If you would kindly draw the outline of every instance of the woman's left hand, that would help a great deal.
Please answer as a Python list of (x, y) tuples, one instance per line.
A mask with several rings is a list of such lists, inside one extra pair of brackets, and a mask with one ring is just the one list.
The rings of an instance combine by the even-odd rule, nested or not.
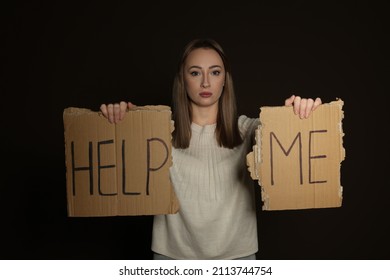
[(299, 96), (292, 95), (292, 96), (285, 100), (285, 106), (293, 106), (294, 113), (300, 117), (301, 119), (309, 117), (312, 111), (314, 111), (318, 106), (322, 104), (322, 100), (318, 97), (314, 100), (311, 98), (302, 98)]

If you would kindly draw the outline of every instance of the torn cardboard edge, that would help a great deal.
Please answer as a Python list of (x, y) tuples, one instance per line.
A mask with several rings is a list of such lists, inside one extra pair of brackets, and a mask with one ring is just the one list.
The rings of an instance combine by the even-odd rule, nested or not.
[(345, 157), (345, 150), (343, 146), (343, 135), (342, 122), (344, 115), (342, 108), (344, 103), (341, 99), (320, 105), (312, 114), (310, 118), (301, 120), (293, 112), (291, 107), (282, 106), (268, 107), (260, 107), (260, 124), (255, 134), (256, 143), (253, 147), (253, 151), (247, 155), (247, 166), (252, 178), (258, 181), (261, 188), (261, 194), (263, 203), (262, 210), (282, 210), (338, 207), (342, 206), (343, 188), (340, 183), (340, 175), (341, 163)]
[(124, 119), (118, 124), (110, 124), (102, 114), (85, 108), (70, 107), (65, 109), (63, 113), (65, 146), (65, 156), (67, 187), (68, 217), (144, 215), (173, 214), (179, 210), (179, 204), (169, 177), (169, 169), (172, 164), (171, 149), (171, 133), (174, 129), (172, 120), (170, 107), (162, 105), (137, 106), (126, 112)]

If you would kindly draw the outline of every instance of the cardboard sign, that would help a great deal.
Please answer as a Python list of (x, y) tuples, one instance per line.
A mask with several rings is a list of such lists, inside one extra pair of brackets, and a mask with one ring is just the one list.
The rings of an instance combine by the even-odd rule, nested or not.
[(345, 157), (345, 151), (342, 144), (343, 133), (342, 128), (343, 110), (342, 112), (343, 101), (339, 99), (332, 102), (320, 105), (308, 119), (301, 119), (293, 113), (293, 108), (284, 106), (276, 107), (260, 107), (260, 124), (256, 132), (256, 143), (252, 152), (247, 155), (247, 165), (253, 179), (259, 180), (264, 210), (277, 210), (340, 207), (342, 203), (342, 187), (340, 183), (340, 171), (341, 163)]
[(63, 113), (65, 141), (66, 175), (67, 187), (68, 211), (68, 216), (107, 216), (167, 214), (176, 213), (180, 207), (169, 178), (169, 168), (172, 164), (171, 151), (171, 133), (173, 128), (171, 120), (171, 112), (169, 106), (145, 106), (138, 107), (126, 113), (124, 120), (117, 124), (110, 124), (107, 119), (98, 112), (80, 108), (66, 108)]

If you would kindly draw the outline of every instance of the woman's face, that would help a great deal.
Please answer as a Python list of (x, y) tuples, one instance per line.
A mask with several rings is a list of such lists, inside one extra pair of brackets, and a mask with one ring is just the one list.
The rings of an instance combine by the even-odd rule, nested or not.
[(192, 51), (187, 58), (184, 65), (184, 80), (187, 93), (192, 102), (193, 106), (206, 107), (218, 107), (218, 102), (223, 90), (225, 79), (225, 70), (222, 59), (216, 51), (212, 49), (205, 49), (201, 48)]

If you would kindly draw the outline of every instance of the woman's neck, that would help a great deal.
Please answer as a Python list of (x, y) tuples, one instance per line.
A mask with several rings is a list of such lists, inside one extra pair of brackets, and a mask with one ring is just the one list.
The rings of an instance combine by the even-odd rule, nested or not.
[(192, 122), (196, 124), (201, 126), (214, 124), (217, 122), (217, 118), (218, 106), (206, 107), (204, 107), (192, 106)]

